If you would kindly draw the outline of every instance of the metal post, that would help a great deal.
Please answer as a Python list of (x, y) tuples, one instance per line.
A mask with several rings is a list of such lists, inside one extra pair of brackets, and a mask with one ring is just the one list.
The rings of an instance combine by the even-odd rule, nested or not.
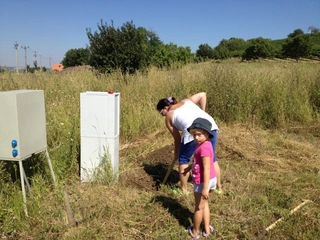
[(19, 72), (18, 69), (18, 50), (19, 44), (16, 42), (15, 41), (14, 48), (16, 51), (16, 72), (18, 73)]
[(37, 55), (37, 51), (34, 51), (34, 56), (33, 54), (34, 58), (34, 66), (37, 67), (37, 60), (36, 59)]
[(19, 164), (20, 176), (21, 185), (23, 196), (24, 210), (27, 217), (28, 215), (26, 201), (26, 194), (24, 182), (24, 171), (22, 161), (23, 160), (19, 160)]
[[(24, 210), (27, 217), (28, 217), (28, 214), (26, 202), (26, 198), (25, 181), (29, 190), (30, 194), (32, 194), (31, 192), (31, 188), (29, 184), (28, 180), (23, 167), (22, 158), (20, 161), (19, 159), (19, 164), (20, 176), (21, 186), (23, 197)], [(56, 183), (56, 181), (53, 169), (48, 151), (46, 148), (46, 155), (50, 170), (53, 180), (55, 188), (57, 186)]]
[(50, 158), (47, 148), (46, 150), (46, 154), (50, 170), (54, 183), (54, 186), (56, 186), (56, 181), (53, 169)]
[(23, 48), (25, 52), (25, 71), (27, 74), (27, 48), (29, 48), (29, 46), (21, 46), (21, 48)]
[(25, 184), (26, 184), (29, 191), (29, 193), (32, 197), (31, 187), (28, 180), (24, 170), (24, 169), (23, 167), (23, 172)]

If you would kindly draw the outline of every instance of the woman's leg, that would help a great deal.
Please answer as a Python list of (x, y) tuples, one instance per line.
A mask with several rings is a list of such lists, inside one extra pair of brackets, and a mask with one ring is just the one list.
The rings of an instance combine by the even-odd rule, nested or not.
[(180, 172), (183, 172), (184, 169), (188, 167), (188, 164), (180, 164), (179, 167), (179, 173), (180, 183), (181, 191), (186, 194), (188, 191), (187, 184), (190, 173), (189, 171), (188, 173), (184, 175)]
[(217, 189), (218, 191), (222, 191), (221, 182), (220, 168), (217, 160), (215, 163), (214, 161), (214, 168), (216, 173), (217, 181)]
[(197, 144), (193, 141), (186, 144), (181, 143), (180, 145), (179, 152), (179, 176), (181, 189), (183, 193), (187, 193), (187, 184), (190, 174), (191, 173), (189, 173), (185, 175), (181, 174), (186, 167), (188, 167), (190, 160), (190, 159), (194, 152)]

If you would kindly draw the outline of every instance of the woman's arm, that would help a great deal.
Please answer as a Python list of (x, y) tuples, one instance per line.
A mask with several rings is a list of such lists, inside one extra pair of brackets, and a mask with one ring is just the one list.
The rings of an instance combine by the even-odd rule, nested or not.
[(168, 114), (170, 115), (167, 115), (165, 120), (166, 124), (167, 127), (174, 139), (174, 158), (177, 159), (178, 159), (178, 155), (181, 141), (181, 136), (179, 131), (174, 125), (173, 127), (172, 120), (173, 114)]
[(201, 92), (196, 94), (195, 94), (188, 98), (190, 100), (194, 103), (197, 104), (199, 104), (201, 109), (204, 111), (205, 111), (206, 105), (206, 94), (205, 92)]

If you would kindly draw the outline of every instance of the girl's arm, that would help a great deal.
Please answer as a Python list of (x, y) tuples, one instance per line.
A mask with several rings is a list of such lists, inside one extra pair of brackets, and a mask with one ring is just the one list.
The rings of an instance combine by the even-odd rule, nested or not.
[(202, 195), (206, 200), (209, 196), (209, 190), (208, 190), (210, 178), (210, 165), (212, 160), (209, 156), (207, 157), (202, 157), (203, 169), (203, 186)]
[(170, 114), (166, 116), (165, 121), (167, 127), (174, 139), (174, 158), (177, 159), (178, 159), (178, 155), (181, 141), (181, 136), (179, 131), (174, 125), (173, 127), (172, 120), (173, 114)]
[(204, 111), (205, 111), (206, 105), (206, 94), (205, 92), (201, 92), (196, 94), (188, 98), (190, 100), (194, 103), (197, 104), (199, 104), (201, 109)]

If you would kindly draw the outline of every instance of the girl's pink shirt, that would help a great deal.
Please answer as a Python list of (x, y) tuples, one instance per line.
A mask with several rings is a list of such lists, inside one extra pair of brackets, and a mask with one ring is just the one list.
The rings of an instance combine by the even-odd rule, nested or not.
[(194, 160), (192, 166), (192, 179), (195, 184), (198, 184), (203, 183), (203, 168), (202, 158), (205, 157), (210, 157), (211, 161), (210, 168), (210, 179), (212, 179), (217, 176), (216, 175), (214, 168), (214, 163), (213, 161), (214, 157), (214, 153), (212, 145), (210, 141), (207, 141), (203, 143), (199, 145), (198, 144), (194, 153)]

